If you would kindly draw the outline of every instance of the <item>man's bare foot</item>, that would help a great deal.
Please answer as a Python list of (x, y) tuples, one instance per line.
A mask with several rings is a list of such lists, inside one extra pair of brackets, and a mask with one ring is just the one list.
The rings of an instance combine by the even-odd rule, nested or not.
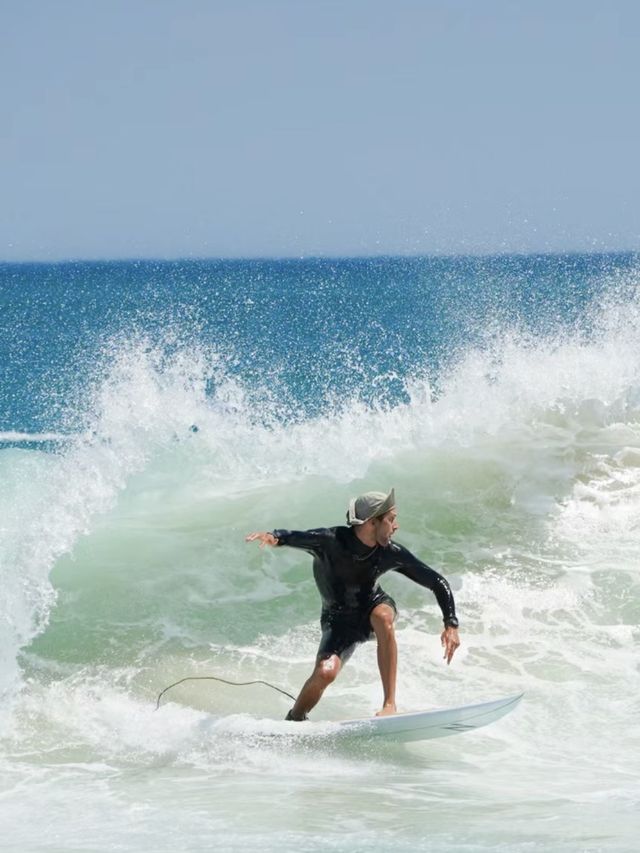
[(398, 712), (395, 703), (390, 703), (384, 705), (380, 711), (376, 713), (376, 716), (384, 716), (393, 715)]

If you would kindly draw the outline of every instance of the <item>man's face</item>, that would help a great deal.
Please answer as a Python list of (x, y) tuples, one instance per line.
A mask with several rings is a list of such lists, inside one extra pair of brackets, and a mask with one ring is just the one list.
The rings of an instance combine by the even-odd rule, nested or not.
[(398, 530), (397, 515), (396, 509), (393, 508), (383, 516), (377, 519), (373, 519), (374, 523), (376, 541), (380, 546), (384, 547), (388, 546), (394, 533)]

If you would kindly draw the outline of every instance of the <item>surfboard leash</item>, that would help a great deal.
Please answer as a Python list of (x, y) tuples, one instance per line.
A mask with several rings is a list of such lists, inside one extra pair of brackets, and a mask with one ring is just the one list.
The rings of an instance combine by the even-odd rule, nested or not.
[(284, 690), (264, 680), (256, 680), (244, 682), (236, 682), (215, 676), (192, 676), (183, 678), (168, 686), (163, 689), (158, 696), (155, 710), (159, 709), (162, 696), (171, 689), (187, 681), (196, 680), (212, 680), (233, 686), (246, 686), (258, 684), (270, 687), (295, 701), (296, 697)]

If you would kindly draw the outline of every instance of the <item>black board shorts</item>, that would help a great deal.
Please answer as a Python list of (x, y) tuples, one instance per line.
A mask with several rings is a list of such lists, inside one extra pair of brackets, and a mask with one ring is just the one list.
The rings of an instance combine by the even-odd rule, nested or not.
[(348, 613), (332, 611), (323, 611), (321, 618), (322, 634), (316, 660), (323, 660), (335, 654), (339, 656), (343, 664), (351, 657), (357, 645), (371, 639), (375, 636), (370, 620), (370, 615), (373, 609), (381, 604), (389, 605), (397, 617), (397, 608), (393, 599), (387, 593), (380, 593), (373, 598), (366, 609)]

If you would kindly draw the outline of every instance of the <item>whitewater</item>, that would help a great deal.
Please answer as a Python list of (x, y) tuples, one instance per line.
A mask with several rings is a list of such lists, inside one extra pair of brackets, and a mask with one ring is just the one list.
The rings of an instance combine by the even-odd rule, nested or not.
[[(387, 851), (633, 851), (640, 831), (640, 568), (640, 266), (635, 255), (616, 256), (24, 265), (0, 265), (0, 825), (4, 849), (15, 851)], [(449, 668), (442, 662), (440, 612), (431, 593), (399, 576), (384, 576), (382, 586), (398, 601), (399, 710), (410, 711), (471, 703), (525, 692), (517, 711), (485, 729), (426, 744), (334, 743), (330, 721), (368, 715), (379, 707), (381, 696), (374, 642), (360, 647), (312, 715), (327, 738), (278, 739), (290, 700), (269, 688), (194, 681), (177, 686), (155, 711), (159, 691), (183, 677), (214, 675), (234, 681), (266, 680), (295, 695), (309, 673), (318, 643), (319, 602), (308, 557), (292, 549), (260, 550), (243, 542), (247, 531), (341, 525), (349, 499), (364, 490), (396, 490), (400, 528), (395, 538), (447, 577), (455, 593), (462, 644)]]

